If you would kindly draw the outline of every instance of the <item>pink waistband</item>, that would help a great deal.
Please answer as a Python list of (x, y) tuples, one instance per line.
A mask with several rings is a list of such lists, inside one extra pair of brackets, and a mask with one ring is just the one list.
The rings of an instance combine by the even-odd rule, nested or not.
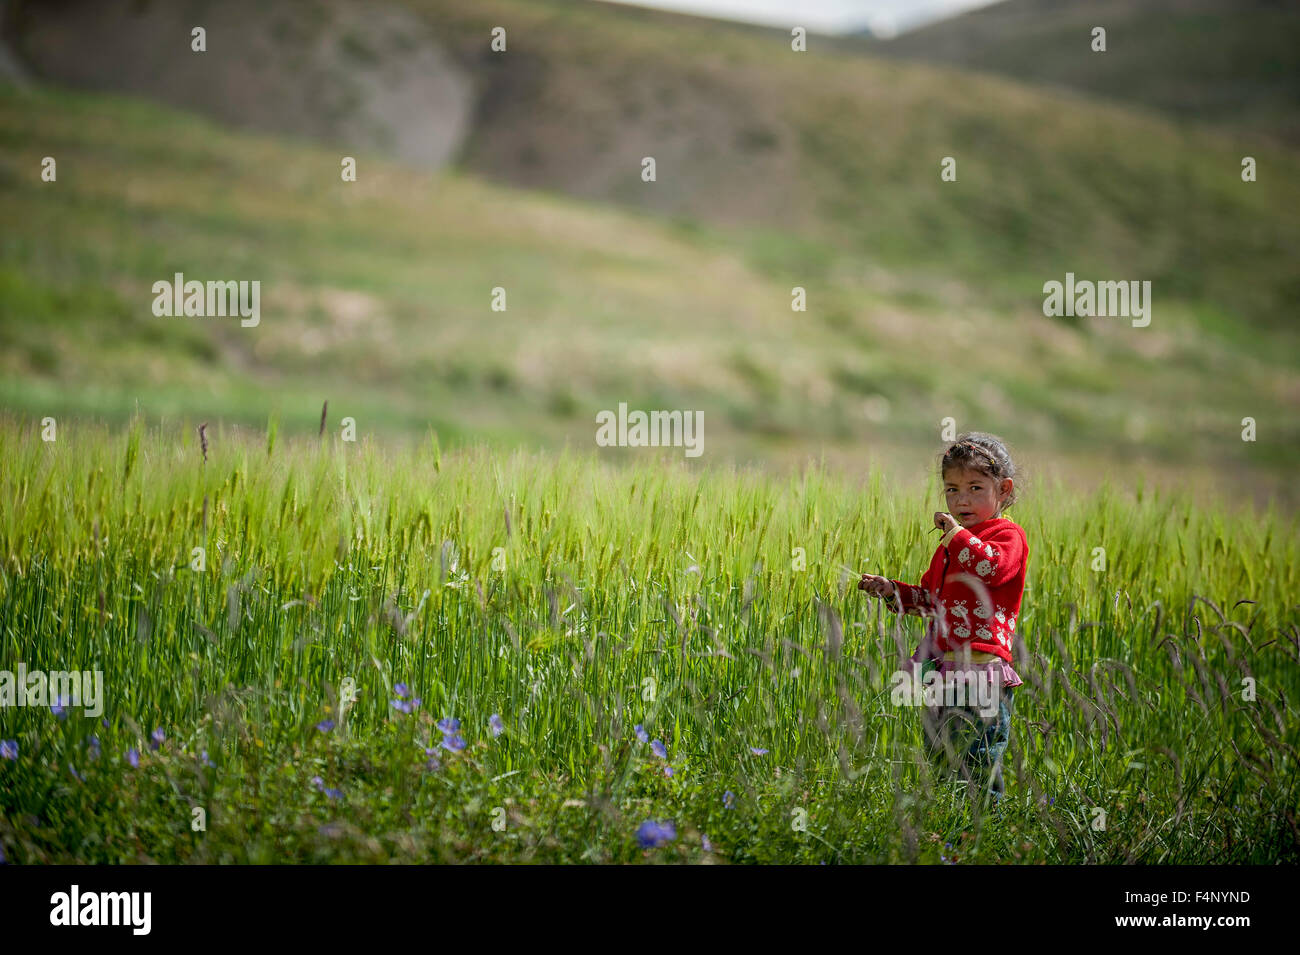
[[(1010, 663), (1000, 660), (993, 662), (981, 664), (973, 663), (963, 663), (955, 661), (939, 661), (937, 672), (942, 674), (954, 671), (965, 672), (981, 672), (988, 673), (1005, 688), (1009, 689), (1022, 685), (1023, 681), (1018, 675)], [(919, 665), (924, 662), (910, 658), (905, 662), (910, 673)]]

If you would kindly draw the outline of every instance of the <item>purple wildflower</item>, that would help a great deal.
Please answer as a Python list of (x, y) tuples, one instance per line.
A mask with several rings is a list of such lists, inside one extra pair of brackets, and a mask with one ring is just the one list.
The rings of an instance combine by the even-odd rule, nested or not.
[(441, 744), (449, 750), (458, 752), (466, 748), (466, 741), (458, 734), (446, 734)]
[(702, 836), (702, 847), (705, 852), (712, 853), (713, 847), (706, 832)]
[(316, 724), (315, 728), (320, 732), (325, 733), (331, 731), (336, 725), (332, 719), (326, 719)]
[(647, 820), (639, 826), (636, 836), (640, 845), (643, 849), (659, 847), (676, 838), (675, 823), (671, 820), (660, 822), (652, 820)]
[(68, 768), (73, 777), (79, 781), (83, 783), (85, 782), (84, 778), (79, 774), (75, 768), (72, 763), (68, 763)]
[(5, 758), (11, 760), (17, 760), (18, 756), (18, 745), (16, 740), (0, 740), (0, 758)]
[(674, 769), (669, 765), (664, 766), (664, 775), (667, 777), (674, 777)]
[(504, 732), (505, 728), (503, 723), (499, 715), (494, 713), (489, 717), (489, 728), (494, 738), (498, 737)]
[(338, 788), (327, 788), (323, 790), (326, 796), (331, 799), (338, 800), (342, 799), (343, 793)]
[(200, 760), (205, 767), (213, 768), (215, 765), (210, 759), (206, 750), (202, 750), (200, 756)]
[(724, 808), (729, 809), (735, 809), (735, 793), (729, 790), (724, 793), (723, 800)]
[(138, 768), (140, 755), (138, 751), (133, 748), (129, 748), (127, 752), (127, 762), (134, 768)]
[(454, 734), (458, 732), (460, 728), (460, 720), (453, 718), (447, 717), (437, 723), (439, 730), (446, 736)]
[(160, 745), (165, 741), (165, 732), (160, 728), (156, 728), (151, 735), (151, 749), (155, 751), (159, 749)]
[(666, 748), (662, 741), (656, 740), (651, 743), (651, 750), (656, 756), (662, 759), (667, 759), (667, 753)]
[(413, 708), (411, 702), (400, 699), (395, 699), (390, 701), (391, 706), (400, 712), (408, 714), (412, 712)]
[(92, 760), (98, 760), (101, 754), (101, 746), (97, 737), (92, 735), (89, 740), (88, 745), (88, 757)]
[(50, 705), (51, 712), (60, 719), (66, 719), (66, 708), (70, 703), (70, 698), (66, 695), (60, 695)]
[(427, 770), (432, 771), (436, 771), (441, 768), (441, 764), (437, 757), (437, 748), (426, 748), (425, 753), (429, 758), (426, 765)]
[(403, 682), (399, 682), (394, 686), (394, 690), (400, 698), (405, 699), (409, 694), (409, 687)]
[(768, 754), (769, 750), (762, 748), (750, 747), (751, 753), (756, 756), (762, 756)]
[(637, 724), (634, 728), (635, 735), (639, 742), (644, 743), (649, 742), (649, 735), (641, 724)]

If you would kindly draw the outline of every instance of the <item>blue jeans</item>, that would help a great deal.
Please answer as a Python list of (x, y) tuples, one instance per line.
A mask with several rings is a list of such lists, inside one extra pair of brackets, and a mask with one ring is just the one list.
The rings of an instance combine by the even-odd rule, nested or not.
[(962, 777), (978, 786), (980, 791), (989, 790), (995, 805), (1003, 794), (1002, 758), (1009, 742), (1015, 688), (1000, 688), (998, 714), (994, 717), (986, 717), (974, 706), (941, 707), (926, 709), (923, 719), (928, 753), (933, 761), (949, 772), (960, 770)]

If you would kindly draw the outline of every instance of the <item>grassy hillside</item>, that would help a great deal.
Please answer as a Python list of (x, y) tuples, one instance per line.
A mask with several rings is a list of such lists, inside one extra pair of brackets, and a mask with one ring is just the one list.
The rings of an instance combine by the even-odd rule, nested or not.
[[(1300, 170), (1294, 153), (1024, 86), (886, 59), (847, 54), (844, 45), (812, 39), (809, 53), (793, 53), (782, 31), (731, 28), (714, 21), (598, 3), (506, 0), (403, 0), (402, 5), (456, 61), (476, 93), (460, 167), (498, 181), (606, 202), (697, 223), (831, 244), (859, 273), (864, 263), (927, 271), (915, 285), (958, 279), (980, 286), (982, 304), (1008, 310), (1041, 303), (1041, 283), (1066, 272), (1151, 279), (1162, 303), (1197, 305), (1210, 328), (1289, 329), (1300, 292), (1291, 252), (1300, 242)], [(310, 0), (286, 29), (272, 8), (252, 9), (236, 28), (274, 44), (274, 54), (291, 63), (326, 44), (337, 50), (333, 73), (301, 80), (328, 89), (347, 84), (360, 69), (349, 52), (363, 39), (373, 61), (401, 63), (415, 55), (395, 32), (385, 44), (338, 27), (352, 8), (339, 0)], [(755, 238), (765, 266), (808, 282), (830, 273), (832, 251), (776, 248), (765, 234)], [(64, 19), (17, 34), (18, 46), (46, 64), (41, 74), (91, 85), (91, 76), (55, 69), (24, 36), (76, 32), (78, 2)], [(146, 16), (88, 21), (98, 46), (135, 43)], [(258, 95), (294, 117), (307, 107), (284, 78)], [(241, 60), (210, 56), (201, 68), (224, 87)], [(1260, 182), (1242, 184), (1239, 160), (1248, 153), (1260, 162)], [(938, 166), (945, 155), (958, 159), (958, 182), (941, 183)], [(161, 44), (190, 75), (196, 55), (175, 44)], [(505, 55), (487, 49), (493, 27), (505, 27), (510, 41)], [(54, 20), (42, 5), (27, 5), (18, 25)], [(100, 87), (121, 90), (120, 72), (104, 65)], [(641, 182), (641, 160), (657, 159), (657, 182)], [(1247, 28), (1265, 44), (1278, 32), (1266, 22)], [(351, 153), (359, 141), (339, 130), (334, 143)]]
[[(780, 31), (727, 30), (707, 21), (602, 5), (490, 0), (474, 5), (410, 0), (473, 70), (485, 92), (462, 161), (464, 168), (499, 179), (721, 225), (771, 229), (834, 244), (858, 270), (862, 260), (931, 272), (919, 285), (957, 278), (980, 285), (984, 302), (1006, 310), (1040, 298), (1044, 278), (1070, 271), (1150, 278), (1166, 302), (1196, 302), (1215, 314), (1204, 318), (1208, 325), (1284, 328), (1300, 297), (1291, 251), (1300, 239), (1300, 198), (1294, 153), (1175, 126), (1160, 119), (995, 79), (842, 53), (842, 45), (812, 41), (810, 53), (794, 54)], [(482, 37), (498, 22), (512, 25), (517, 57), (483, 55)], [(806, 276), (824, 252), (805, 259), (783, 249), (763, 261), (785, 274)], [(1249, 152), (1269, 169), (1267, 190), (1240, 182), (1240, 159)], [(639, 180), (640, 160), (649, 154), (658, 159), (660, 181), (649, 187)], [(939, 163), (947, 155), (958, 160), (958, 183), (940, 183)]]
[[(832, 44), (794, 55), (781, 34), (597, 4), (410, 1), (407, 7), (444, 45), (477, 91), (471, 130), (453, 174), (437, 178), (363, 153), (360, 182), (339, 181), (339, 155), (360, 153), (353, 141), (318, 147), (252, 136), (137, 101), (45, 90), (0, 92), (0, 324), (3, 404), (33, 414), (149, 415), (314, 428), (322, 401), (374, 432), (480, 436), (512, 443), (590, 445), (595, 412), (618, 404), (704, 411), (709, 454), (771, 464), (819, 452), (855, 468), (870, 459), (913, 477), (924, 472), (943, 417), (1006, 434), (1033, 463), (1050, 460), (1084, 484), (1109, 468), (1244, 495), (1297, 494), (1288, 473), (1300, 460), (1300, 350), (1292, 317), (1300, 298), (1300, 158), (1285, 149), (1252, 145), (1260, 181), (1240, 181), (1242, 144), (1223, 134), (989, 77), (851, 54)], [(152, 316), (150, 286), (180, 270), (192, 277), (261, 279), (266, 317), (260, 328)], [(1041, 285), (1070, 271), (1082, 278), (1151, 280), (1153, 323), (1137, 330), (1122, 319), (1045, 319)], [(288, 57), (321, 37), (270, 26), (263, 35)], [(492, 25), (509, 25), (508, 55), (485, 51)], [(41, 157), (59, 158), (59, 182), (39, 181)], [(658, 182), (640, 181), (642, 156), (658, 159)], [(940, 182), (941, 157), (957, 159), (957, 182)], [(491, 289), (507, 288), (509, 311), (490, 311)], [(790, 311), (792, 287), (807, 289), (809, 311)], [(1257, 420), (1258, 442), (1240, 441), (1243, 417)], [(403, 56), (396, 38), (375, 57)], [(218, 82), (224, 59), (202, 60)]]
[[(1085, 482), (1101, 468), (1120, 467), (1171, 480), (1195, 481), (1206, 463), (1235, 494), (1291, 484), (1280, 479), (1300, 454), (1294, 331), (1254, 328), (1200, 300), (1158, 297), (1151, 327), (1137, 330), (1116, 319), (1058, 320), (1041, 315), (1042, 292), (999, 299), (1010, 272), (977, 283), (937, 267), (888, 267), (879, 259), (764, 230), (738, 233), (613, 211), (572, 200), (489, 185), (462, 173), (436, 177), (363, 156), (359, 183), (340, 182), (338, 153), (242, 135), (176, 112), (113, 97), (10, 89), (0, 95), (0, 326), (3, 405), (34, 415), (160, 416), (264, 426), (270, 415), (292, 430), (316, 427), (322, 400), (330, 400), (330, 426), (351, 415), (364, 433), (465, 435), (545, 446), (592, 446), (596, 410), (618, 406), (702, 409), (708, 457), (775, 462), (825, 448), (858, 467), (867, 459), (922, 475), (942, 417), (1002, 431), (1034, 461), (1051, 457), (1078, 465)], [(262, 323), (254, 329), (223, 319), (156, 318), (151, 285), (180, 271), (195, 278), (262, 280)], [(1290, 185), (1222, 188), (1221, 205), (1277, 199), (1253, 221), (1286, 228), (1280, 202)], [(790, 288), (807, 287), (809, 311), (790, 312)], [(58, 158), (58, 182), (39, 181), (43, 156)], [(1240, 441), (1241, 417), (1259, 421), (1258, 443)], [(507, 312), (491, 311), (491, 289), (507, 288)], [(988, 247), (966, 232), (972, 262)]]
[[(259, 0), (58, 0), (36, 3), (14, 0), (0, 6), (0, 49), (8, 44), (33, 75), (69, 87), (137, 95), (213, 118), (237, 127), (284, 137), (299, 137), (347, 144), (349, 152), (378, 152), (430, 169), (444, 164), (460, 145), (468, 125), (473, 93), (467, 76), (451, 63), (427, 24), (400, 4), (335, 2), (264, 3)], [(192, 29), (204, 29), (202, 51), (193, 49)]]
[[(1300, 146), (1300, 6), (1282, 0), (1007, 0), (883, 41), (863, 45), (872, 54), (895, 55), (1004, 75), (1033, 84), (1050, 84), (1159, 111), (1180, 119), (1221, 125)], [(1098, 25), (1108, 30), (1105, 55), (1091, 51), (1091, 30)]]
[[(930, 773), (917, 709), (890, 697), (894, 671), (922, 633), (918, 618), (896, 619), (851, 586), (862, 569), (917, 579), (935, 545), (927, 527), (939, 490), (918, 497), (891, 489), (878, 472), (847, 480), (814, 468), (794, 479), (685, 469), (671, 457), (613, 469), (587, 455), (461, 453), (214, 431), (207, 461), (182, 429), (68, 427), (46, 444), (30, 424), (0, 419), (0, 659), (35, 669), (101, 669), (101, 718), (37, 706), (0, 708), (0, 844), (9, 862), (545, 861), (549, 862), (1296, 863), (1298, 551), (1294, 515), (1231, 515), (1193, 495), (1135, 495), (1113, 486), (1085, 495), (1043, 494), (1012, 509), (1031, 545), (1014, 658), (1025, 684), (1015, 695), (1006, 798), (996, 813), (972, 813), (962, 784)], [(674, 821), (676, 836), (655, 850), (639, 850), (635, 832), (646, 819)], [(205, 809), (206, 829), (192, 830), (193, 809)]]

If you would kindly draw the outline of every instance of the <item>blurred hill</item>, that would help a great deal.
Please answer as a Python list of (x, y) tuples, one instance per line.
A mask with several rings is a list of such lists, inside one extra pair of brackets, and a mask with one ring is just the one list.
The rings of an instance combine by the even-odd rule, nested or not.
[[(372, 7), (369, 23), (417, 21), (426, 54), (366, 35), (376, 62), (427, 54), (467, 82), (467, 119), (451, 168), (397, 161), (377, 138), (362, 150), (345, 129), (304, 123), (289, 137), (237, 132), (196, 115), (102, 92), (0, 89), (0, 406), (34, 414), (153, 414), (261, 425), (275, 412), (287, 428), (312, 428), (327, 397), (332, 417), (354, 415), (363, 432), (416, 433), (592, 448), (595, 411), (618, 406), (703, 409), (708, 452), (766, 464), (824, 450), (848, 463), (888, 458), (923, 473), (942, 419), (1001, 433), (1036, 457), (1075, 462), (1083, 474), (1147, 472), (1180, 483), (1212, 477), (1241, 493), (1294, 495), (1288, 473), (1300, 460), (1297, 334), (1300, 157), (1282, 145), (1252, 144), (1260, 181), (1240, 181), (1241, 145), (1229, 134), (1007, 80), (863, 54), (813, 37), (807, 54), (791, 53), (785, 33), (599, 4), (485, 0), (475, 5), (409, 0), (392, 21)], [(151, 283), (179, 271), (198, 279), (261, 279), (263, 321), (256, 330), (220, 319), (158, 319), (151, 314)], [(1072, 271), (1081, 278), (1153, 281), (1152, 325), (1133, 329), (1125, 318), (1053, 319), (1042, 316), (1042, 284)], [(310, 112), (318, 102), (292, 84), (351, 66), (310, 37), (261, 27), (252, 6), (239, 29), (281, 46), (271, 59), (314, 64), (305, 74), (283, 69), (254, 90), (267, 112)], [(56, 45), (38, 4), (14, 13), (15, 46), (36, 76), (51, 80), (51, 65), (32, 52)], [(215, 27), (205, 59), (189, 52), (188, 28), (172, 39), (198, 77), (225, 75)], [(92, 20), (101, 45), (113, 45), (125, 19)], [(508, 27), (508, 54), (486, 52), (492, 26)], [(359, 155), (359, 182), (340, 182), (339, 157)], [(41, 157), (58, 157), (58, 183), (40, 182)], [(163, 69), (150, 100), (183, 85)], [(641, 182), (641, 157), (657, 158), (658, 182)], [(958, 159), (958, 181), (940, 182), (942, 157)], [(808, 289), (808, 312), (790, 311), (793, 286)], [(1259, 442), (1240, 441), (1244, 416), (1258, 420)], [(489, 309), (495, 286), (508, 289), (508, 312)], [(120, 86), (109, 70), (89, 86)]]
[[(429, 22), (398, 3), (319, 2), (269, 3), (251, 0), (47, 0), (38, 3), (10, 1), (3, 28), (31, 72), (50, 81), (85, 89), (128, 93), (208, 115), (225, 123), (257, 131), (336, 142), (362, 152), (381, 152), (410, 163), (434, 167), (444, 164), (460, 146), (467, 129), (473, 97), (469, 77), (448, 58)], [(191, 30), (203, 27), (205, 52), (192, 49)]]
[[(1300, 146), (1300, 5), (1291, 0), (1007, 0), (865, 47), (872, 54), (894, 55), (1009, 76), (1030, 83), (1052, 85), (1157, 110), (1183, 120), (1223, 124)], [(1091, 29), (1097, 25), (1107, 29), (1107, 49), (1104, 55), (1091, 51)]]

